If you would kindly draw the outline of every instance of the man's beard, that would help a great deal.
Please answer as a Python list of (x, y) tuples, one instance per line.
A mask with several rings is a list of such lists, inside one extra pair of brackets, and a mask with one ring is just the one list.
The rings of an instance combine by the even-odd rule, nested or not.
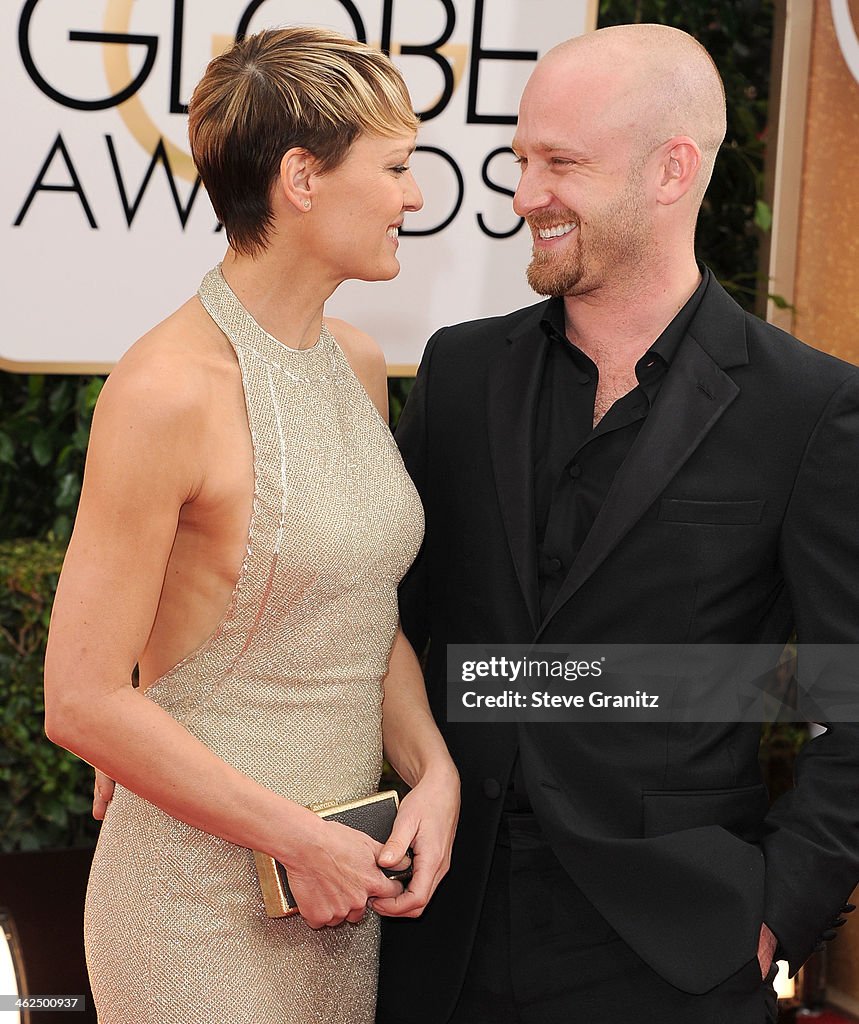
[(650, 247), (650, 228), (645, 213), (640, 180), (630, 180), (619, 197), (585, 221), (586, 241), (581, 240), (582, 220), (568, 209), (536, 213), (526, 218), (533, 231), (568, 223), (576, 225), (562, 251), (549, 251), (535, 248), (526, 273), (528, 284), (537, 294), (553, 297), (581, 294), (592, 290), (603, 282), (606, 274), (622, 266), (633, 267), (640, 264)]
[[(535, 246), (530, 263), (526, 271), (528, 284), (536, 294), (553, 297), (560, 297), (572, 293), (582, 279), (585, 270), (580, 238), (571, 238), (569, 236), (565, 251), (561, 252), (541, 250)], [(547, 228), (564, 223), (572, 223), (576, 225), (572, 233), (578, 233), (581, 229), (579, 220), (570, 211), (560, 212), (556, 214), (536, 214), (527, 218), (529, 226), (535, 234), (540, 228)]]

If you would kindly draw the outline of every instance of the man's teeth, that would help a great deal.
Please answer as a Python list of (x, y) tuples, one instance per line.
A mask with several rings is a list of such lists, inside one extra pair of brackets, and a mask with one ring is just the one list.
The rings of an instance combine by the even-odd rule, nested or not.
[(398, 227), (390, 227), (387, 232), (387, 236), (395, 240), (398, 238)]
[(573, 223), (566, 223), (547, 228), (538, 229), (538, 234), (541, 239), (549, 239), (562, 236), (572, 231), (577, 226)]

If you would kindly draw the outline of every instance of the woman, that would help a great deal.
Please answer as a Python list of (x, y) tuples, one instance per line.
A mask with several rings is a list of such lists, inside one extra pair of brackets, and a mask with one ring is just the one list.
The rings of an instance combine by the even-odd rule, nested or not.
[[(345, 279), (384, 280), (397, 275), (397, 228), (423, 202), (408, 168), (417, 126), (402, 79), (382, 53), (331, 32), (305, 28), (259, 33), (212, 62), (194, 94), (188, 115), (192, 153), (229, 240), (227, 255), (191, 300), (132, 347), (109, 377), (96, 412), (79, 512), (56, 597), (46, 662), (46, 729), (49, 736), (118, 781), (93, 861), (84, 927), (93, 990), (102, 1024), (210, 1021), (371, 1021), (374, 1011), (379, 922), (376, 914), (417, 915), (446, 869), (458, 805), (458, 779), (428, 709), (415, 656), (397, 626), (396, 587), (422, 541), (422, 511), (387, 427), (384, 359), (372, 340), (341, 321), (323, 321), (323, 302)], [(403, 802), (392, 837), (383, 848), (358, 831), (321, 819), (306, 806), (354, 799), (378, 788), (384, 700), (384, 749), (413, 789)], [(264, 850), (286, 866), (302, 918), (267, 919), (250, 849)], [(407, 892), (379, 869), (398, 867), (410, 845), (414, 851), (414, 878)], [(128, 684), (137, 663), (140, 687)]]

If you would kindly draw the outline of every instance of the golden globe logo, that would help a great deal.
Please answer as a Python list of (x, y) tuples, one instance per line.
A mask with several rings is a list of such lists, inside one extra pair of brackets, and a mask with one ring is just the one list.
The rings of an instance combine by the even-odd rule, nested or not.
[[(95, 60), (101, 62), (109, 93), (89, 97), (63, 82), (63, 67), (43, 67), (35, 54), (39, 14), (49, 11), (52, 18), (73, 13), (71, 5), (51, 0), (26, 0), (21, 10), (17, 37), (22, 64), (33, 85), (58, 106), (85, 113), (116, 109), (124, 125), (151, 160), (141, 180), (129, 182), (113, 133), (104, 133), (103, 142), (127, 227), (131, 229), (159, 165), (166, 179), (181, 229), (185, 230), (201, 185), (184, 142), (187, 99), (182, 90), (188, 44), (196, 45), (195, 81), (208, 60), (238, 39), (268, 23), (308, 23), (308, 4), (259, 0), (231, 5), (236, 27), (229, 33), (212, 31), (212, 14), (224, 14), (223, 6), (191, 4), (183, 0), (146, 5), (147, 12), (130, 0), (106, 0), (99, 29), (68, 25), (68, 45), (89, 46)], [(466, 125), (515, 125), (515, 111), (480, 110), (478, 99), (482, 68), (491, 61), (536, 62), (538, 51), (490, 48), (484, 44), (486, 1), (477, 0), (470, 6), (469, 46), (450, 42), (461, 14), (452, 0), (436, 0), (442, 30), (422, 43), (398, 43), (391, 37), (399, 8), (408, 7), (408, 0), (389, 0), (360, 6), (351, 0), (332, 0), (331, 8), (340, 11), (341, 29), (366, 42), (375, 29), (374, 41), (400, 62), (414, 95), (427, 94), (427, 81), (435, 81), (435, 94), (418, 112), (424, 126), (447, 112), (460, 85), (466, 85)], [(424, 174), (445, 182), (444, 193), (402, 235), (434, 235), (454, 222), (462, 207), (467, 183), (460, 156), (444, 146), (419, 144), (416, 158)], [(73, 145), (58, 131), (14, 218), (14, 227), (23, 225), (34, 202), (44, 192), (64, 192), (74, 195), (90, 228), (99, 228), (86, 183), (77, 168)], [(496, 160), (510, 157), (509, 146), (496, 146), (484, 153), (479, 172), (481, 184), (491, 192), (512, 198), (513, 190), (492, 173)], [(506, 238), (520, 231), (523, 221), (510, 215), (505, 225), (492, 226), (481, 210), (475, 217), (478, 230), (491, 238)], [(135, 30), (131, 20), (148, 16), (161, 18), (162, 32)], [(60, 166), (67, 183), (47, 183)], [(196, 14), (194, 31), (188, 32), (188, 13)], [(209, 42), (209, 51), (202, 55), (200, 42)], [(157, 60), (167, 49), (170, 63)], [(378, 24), (370, 25), (370, 14), (378, 15)], [(162, 30), (169, 12), (169, 31)], [(177, 178), (191, 184), (181, 188)]]
[(385, 48), (402, 70), (423, 123), (411, 165), (425, 197), (422, 210), (408, 216), (402, 237), (413, 235), (401, 249), (401, 273), (381, 290), (346, 281), (330, 299), (328, 313), (357, 323), (381, 342), (390, 365), (407, 374), (419, 360), (423, 342), (439, 324), (495, 314), (534, 301), (524, 275), (529, 239), (510, 203), (519, 174), (509, 149), (519, 96), (538, 56), (561, 39), (594, 27), (596, 0), (246, 0), (13, 0), (0, 6), (0, 46), (10, 95), (8, 136), (15, 139), (6, 164), (4, 304), (10, 319), (0, 344), (0, 367), (30, 372), (108, 369), (135, 339), (187, 299), (199, 282), (199, 273), (223, 256), (224, 238), (188, 154), (186, 104), (208, 61), (237, 37), (281, 24), (321, 24)]

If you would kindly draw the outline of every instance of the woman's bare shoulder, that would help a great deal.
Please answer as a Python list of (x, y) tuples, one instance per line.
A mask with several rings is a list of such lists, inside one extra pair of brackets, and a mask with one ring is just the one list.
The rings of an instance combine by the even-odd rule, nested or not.
[(335, 318), (325, 317), (325, 323), (336, 339), (356, 375), (383, 417), (387, 420), (387, 366), (384, 355), (379, 345), (370, 335), (345, 321)]
[(99, 397), (96, 419), (126, 419), (132, 414), (139, 423), (157, 428), (181, 419), (186, 429), (194, 427), (214, 408), (226, 389), (235, 387), (241, 380), (238, 365), (229, 343), (196, 298), (192, 298), (132, 345), (115, 366)]
[(325, 322), (350, 362), (354, 359), (361, 363), (377, 368), (386, 368), (385, 358), (381, 348), (373, 337), (346, 321), (337, 318), (325, 317)]
[(143, 397), (148, 394), (158, 395), (161, 408), (189, 409), (194, 406), (203, 405), (215, 397), (212, 392), (239, 379), (238, 366), (229, 342), (205, 311), (195, 296), (134, 343), (117, 363), (107, 381), (105, 392), (114, 396)]

